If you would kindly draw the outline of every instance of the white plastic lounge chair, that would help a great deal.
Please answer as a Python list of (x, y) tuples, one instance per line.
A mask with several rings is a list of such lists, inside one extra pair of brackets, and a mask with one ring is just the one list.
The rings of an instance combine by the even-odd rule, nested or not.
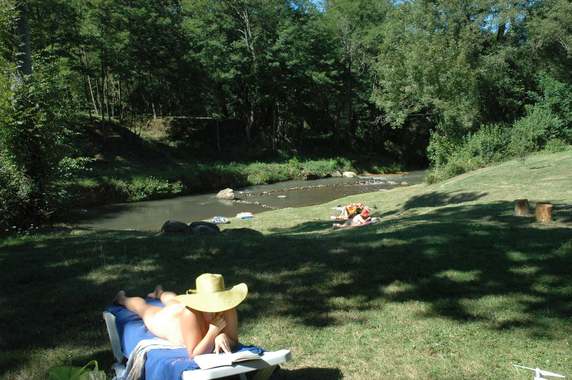
[[(182, 380), (206, 380), (238, 375), (241, 380), (247, 380), (246, 374), (256, 371), (250, 379), (255, 380), (267, 380), (272, 375), (279, 365), (291, 359), (291, 353), (288, 349), (271, 352), (264, 352), (261, 356), (262, 360), (258, 360), (243, 362), (229, 366), (213, 368), (204, 370), (200, 369), (185, 371), (182, 376)], [(120, 339), (116, 325), (116, 318), (112, 313), (105, 311), (103, 317), (105, 321), (111, 344), (113, 353), (116, 360), (112, 367), (115, 373), (114, 379), (120, 377), (125, 369), (125, 358), (122, 351)]]

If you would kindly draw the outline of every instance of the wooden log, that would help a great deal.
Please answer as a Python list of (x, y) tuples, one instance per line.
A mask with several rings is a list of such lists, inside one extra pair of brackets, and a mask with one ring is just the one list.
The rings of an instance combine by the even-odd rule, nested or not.
[(545, 202), (540, 202), (536, 204), (536, 210), (535, 212), (536, 220), (541, 223), (550, 223), (552, 220), (552, 214), (553, 206), (551, 203)]
[(528, 216), (529, 214), (529, 204), (528, 199), (518, 199), (516, 200), (515, 201), (515, 205), (514, 212), (515, 216)]

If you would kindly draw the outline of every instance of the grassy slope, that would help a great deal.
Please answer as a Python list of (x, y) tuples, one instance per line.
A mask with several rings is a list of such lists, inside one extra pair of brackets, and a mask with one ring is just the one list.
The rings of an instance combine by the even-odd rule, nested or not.
[[(0, 319), (4, 328), (0, 341), (0, 375), (9, 378), (42, 378), (46, 367), (62, 363), (82, 364), (94, 358), (107, 367), (112, 360), (99, 312), (121, 286), (138, 295), (148, 291), (156, 282), (180, 292), (193, 285), (194, 276), (205, 271), (224, 273), (228, 284), (245, 281), (252, 290), (248, 299), (240, 308), (242, 340), (272, 349), (290, 347), (295, 359), (282, 370), (283, 378), (496, 378), (523, 379), (529, 376), (512, 368), (514, 362), (572, 375), (572, 152), (549, 155), (539, 155), (472, 172), (435, 185), (423, 185), (351, 197), (328, 204), (298, 209), (288, 209), (259, 214), (253, 222), (234, 221), (220, 237), (170, 237), (131, 232), (78, 233), (10, 239), (0, 243), (1, 280)], [(353, 230), (331, 231), (328, 207), (351, 200), (361, 200), (376, 208), (381, 224)], [(531, 219), (512, 217), (513, 200), (524, 197), (534, 201), (552, 201), (555, 205), (555, 223), (544, 227)], [(235, 230), (239, 226), (256, 230)]]

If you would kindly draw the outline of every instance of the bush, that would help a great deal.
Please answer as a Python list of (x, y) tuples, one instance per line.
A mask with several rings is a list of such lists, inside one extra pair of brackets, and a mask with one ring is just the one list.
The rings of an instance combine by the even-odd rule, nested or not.
[(508, 142), (510, 138), (510, 133), (507, 128), (501, 125), (486, 125), (477, 132), (466, 137), (461, 145), (447, 145), (447, 141), (442, 139), (437, 138), (432, 150), (434, 158), (439, 165), (435, 165), (426, 180), (431, 183), (446, 179), (502, 160), (508, 157)]
[(293, 178), (293, 175), (296, 169), (290, 170), (289, 164), (269, 163), (270, 164), (262, 163), (254, 163), (247, 166), (246, 170), (247, 172), (247, 180), (249, 184), (257, 185), (262, 184), (268, 184), (288, 180)]
[(568, 145), (565, 141), (561, 139), (557, 138), (556, 139), (552, 139), (547, 142), (544, 148), (544, 150), (550, 153), (555, 153), (565, 151), (569, 149), (570, 149), (570, 145)]
[(565, 150), (572, 141), (572, 86), (558, 81), (546, 75), (539, 76), (538, 83), (541, 93), (531, 93), (531, 97), (537, 102), (527, 107), (525, 116), (516, 121), (510, 129), (499, 126), (484, 126), (477, 133), (467, 136), (460, 145), (438, 133), (432, 134), (428, 152), (433, 169), (427, 178), (427, 182), (436, 182), (511, 157), (523, 157), (530, 153), (544, 149), (552, 152)]
[(428, 158), (431, 163), (432, 167), (437, 170), (443, 166), (447, 164), (453, 154), (459, 147), (459, 143), (442, 134), (438, 132), (431, 133), (429, 145), (427, 151)]
[[(18, 79), (13, 70), (0, 66), (0, 124), (0, 153), (2, 169), (3, 185), (7, 186), (0, 198), (1, 207), (10, 207), (0, 218), (2, 223), (22, 227), (33, 223), (38, 224), (46, 220), (54, 212), (61, 194), (57, 182), (67, 165), (59, 166), (66, 151), (66, 130), (65, 121), (69, 115), (68, 91), (51, 64), (40, 64), (43, 70), (35, 72), (33, 76)], [(15, 198), (4, 198), (10, 195)]]
[(115, 190), (120, 193), (125, 200), (130, 202), (154, 199), (164, 198), (168, 196), (174, 196), (183, 192), (183, 184), (178, 181), (174, 182), (150, 176), (151, 177), (137, 177), (128, 182), (120, 179), (112, 179), (110, 182)]
[(476, 166), (482, 166), (505, 159), (508, 155), (507, 152), (509, 137), (510, 135), (507, 129), (501, 125), (486, 125), (479, 130), (466, 138), (465, 143), (462, 147), (459, 154), (462, 159), (473, 160)]
[(564, 138), (570, 143), (572, 140), (572, 86), (568, 84), (559, 81), (547, 75), (541, 75), (538, 80), (542, 94), (530, 94), (537, 101), (535, 106), (544, 108), (562, 120), (562, 124), (558, 132)]
[(304, 162), (301, 169), (302, 173), (298, 173), (298, 176), (303, 175), (312, 175), (320, 177), (325, 177), (331, 174), (336, 171), (343, 171), (352, 170), (352, 166), (350, 161), (346, 159), (340, 158), (334, 159), (320, 160), (308, 161)]
[(564, 135), (563, 123), (561, 119), (551, 111), (541, 105), (535, 105), (528, 110), (528, 114), (516, 122), (512, 129), (509, 150), (511, 154), (518, 157), (522, 157), (531, 152), (542, 150), (549, 140), (566, 137)]
[(29, 216), (33, 183), (20, 171), (4, 157), (0, 157), (0, 234), (15, 227), (19, 227), (23, 224), (28, 224)]

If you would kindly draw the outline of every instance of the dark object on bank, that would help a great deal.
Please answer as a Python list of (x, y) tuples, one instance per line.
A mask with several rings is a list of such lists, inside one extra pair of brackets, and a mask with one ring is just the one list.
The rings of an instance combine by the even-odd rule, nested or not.
[(190, 233), (199, 235), (212, 234), (217, 234), (221, 232), (217, 225), (209, 222), (197, 221), (199, 222), (193, 222), (187, 225), (187, 224), (183, 222), (177, 221), (167, 220), (161, 228), (161, 232), (165, 234), (188, 234)]
[(179, 221), (175, 221), (169, 220), (165, 222), (161, 228), (161, 232), (167, 234), (171, 234), (188, 233), (191, 231), (190, 230), (189, 226), (185, 223)]
[(197, 221), (199, 222), (194, 222), (190, 223), (189, 228), (190, 228), (190, 232), (194, 234), (216, 234), (220, 233), (220, 231), (219, 227), (215, 224), (209, 222)]

